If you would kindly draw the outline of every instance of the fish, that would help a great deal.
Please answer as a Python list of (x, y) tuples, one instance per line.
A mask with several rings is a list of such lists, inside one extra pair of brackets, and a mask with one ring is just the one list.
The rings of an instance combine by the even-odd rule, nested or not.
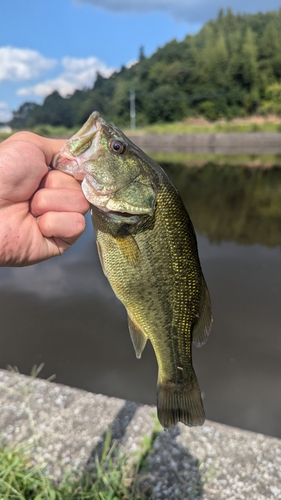
[(116, 126), (106, 122), (95, 110), (77, 133), (68, 140), (54, 157), (51, 166), (74, 177), (81, 182), (82, 191), (89, 202), (100, 262), (103, 270), (115, 294), (127, 310), (129, 331), (137, 358), (140, 358), (148, 338), (153, 346), (158, 366), (157, 397), (157, 412), (160, 423), (166, 429), (180, 422), (189, 426), (203, 425), (205, 417), (201, 393), (192, 362), (192, 343), (199, 347), (206, 343), (212, 323), (211, 304), (209, 292), (200, 265), (196, 236), (192, 223), (178, 191), (163, 169), (158, 164), (139, 148)]

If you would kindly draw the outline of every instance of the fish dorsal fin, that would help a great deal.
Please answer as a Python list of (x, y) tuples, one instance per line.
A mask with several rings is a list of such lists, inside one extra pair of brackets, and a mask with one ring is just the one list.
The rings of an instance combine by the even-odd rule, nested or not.
[(141, 258), (141, 253), (137, 243), (136, 242), (132, 235), (129, 232), (125, 235), (119, 236), (115, 236), (114, 238), (123, 257), (127, 262), (134, 265), (138, 265), (139, 264), (142, 257)]
[(136, 356), (139, 360), (141, 357), (141, 355), (144, 349), (148, 337), (147, 337), (136, 323), (131, 317), (128, 313), (128, 323), (131, 339), (135, 350)]
[(204, 278), (202, 278), (202, 291), (199, 310), (199, 316), (197, 321), (194, 326), (193, 333), (193, 343), (198, 347), (199, 347), (206, 343), (211, 327), (212, 323), (211, 304), (208, 288), (207, 287)]

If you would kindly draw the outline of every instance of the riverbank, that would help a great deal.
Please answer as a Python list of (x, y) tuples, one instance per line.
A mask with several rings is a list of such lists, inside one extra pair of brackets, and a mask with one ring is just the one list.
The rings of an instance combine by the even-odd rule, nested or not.
[[(161, 161), (179, 162), (191, 166), (203, 166), (210, 163), (269, 168), (281, 165), (281, 118), (276, 116), (254, 116), (247, 118), (237, 118), (230, 121), (222, 120), (210, 122), (201, 117), (188, 119), (183, 122), (155, 124), (134, 130), (124, 129), (124, 133), (138, 146), (154, 158), (161, 164)], [(50, 125), (38, 125), (30, 131), (48, 137), (68, 139), (76, 132), (78, 127), (72, 130), (61, 126), (54, 127)], [(11, 135), (0, 131), (0, 142)]]
[[(281, 132), (281, 117), (273, 115), (262, 116), (260, 115), (253, 115), (253, 116), (242, 118), (235, 118), (231, 120), (220, 119), (216, 121), (209, 121), (203, 117), (191, 117), (181, 121), (175, 122), (156, 123), (144, 126), (139, 126), (133, 131), (129, 128), (124, 127), (121, 123), (114, 123), (127, 135), (166, 135), (188, 135), (199, 134), (236, 133), (240, 134), (249, 133), (276, 133)], [(54, 126), (47, 124), (39, 124), (28, 130), (47, 137), (62, 138), (69, 138), (78, 130), (79, 126), (74, 127), (70, 129), (62, 125)], [(4, 132), (7, 127), (2, 127), (2, 132), (0, 126), (0, 141), (11, 135)], [(13, 133), (17, 131), (13, 129)]]
[[(280, 498), (281, 494), (281, 440), (208, 421), (200, 428), (188, 428), (180, 424), (166, 432), (155, 427), (155, 408), (88, 392), (6, 371), (0, 369), (0, 398), (1, 404), (0, 425), (2, 440), (10, 444), (27, 443), (35, 465), (45, 463), (45, 474), (58, 481), (64, 474), (79, 476), (87, 471), (93, 473), (96, 456), (100, 456), (107, 437), (128, 457), (127, 464), (128, 475), (136, 474), (140, 491), (156, 500), (176, 499), (205, 500), (222, 500), (254, 498), (258, 500), (271, 500)], [(144, 448), (144, 439), (149, 443), (138, 471), (133, 468)]]
[[(174, 122), (156, 123), (142, 127), (137, 127), (134, 133), (142, 135), (143, 134), (151, 134), (155, 135), (170, 134), (204, 134), (227, 133), (240, 133), (238, 134), (257, 132), (263, 133), (276, 132), (281, 132), (281, 117), (273, 115), (262, 116), (260, 115), (253, 115), (253, 116), (242, 118), (235, 118), (231, 120), (222, 119), (215, 121), (210, 121), (203, 117), (191, 117), (179, 122)], [(131, 129), (125, 129), (124, 131), (127, 135), (131, 133)]]
[[(270, 168), (281, 167), (281, 133), (273, 133), (267, 134), (263, 133), (239, 134), (202, 134), (180, 135), (173, 134), (169, 135), (141, 134), (134, 135), (129, 132), (128, 137), (133, 142), (161, 165), (164, 164), (179, 164), (189, 167), (203, 167), (209, 164), (234, 166), (269, 169)], [(0, 135), (0, 142), (6, 139), (8, 135)], [(70, 138), (61, 136), (60, 138)]]
[(261, 155), (266, 154), (281, 155), (281, 133), (277, 132), (269, 133), (253, 132), (241, 134), (237, 133), (193, 134), (164, 134), (162, 135), (148, 134), (139, 135), (130, 133), (128, 137), (139, 147), (148, 153), (174, 153), (172, 152), (191, 154), (236, 155)]

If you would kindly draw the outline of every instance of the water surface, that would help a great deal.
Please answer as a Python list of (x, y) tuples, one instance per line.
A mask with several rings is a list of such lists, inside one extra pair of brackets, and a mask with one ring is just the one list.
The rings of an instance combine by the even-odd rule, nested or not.
[[(214, 322), (210, 337), (206, 345), (199, 349), (194, 348), (194, 364), (203, 393), (207, 418), (228, 424), (281, 437), (281, 337), (280, 333), (281, 321), (280, 303), (281, 289), (281, 169), (268, 170), (209, 165), (202, 168), (187, 169), (179, 165), (163, 165), (180, 190), (197, 231), (200, 258), (212, 299)], [(8, 364), (17, 366), (22, 373), (30, 374), (33, 364), (46, 363), (40, 376), (47, 377), (56, 373), (56, 381), (91, 391), (151, 404), (155, 403), (157, 368), (153, 351), (148, 342), (141, 360), (136, 360), (129, 336), (124, 308), (115, 297), (102, 273), (98, 260), (91, 223), (88, 219), (87, 230), (77, 244), (61, 257), (31, 267), (20, 269), (0, 269), (0, 298), (1, 331), (0, 368), (6, 368)]]

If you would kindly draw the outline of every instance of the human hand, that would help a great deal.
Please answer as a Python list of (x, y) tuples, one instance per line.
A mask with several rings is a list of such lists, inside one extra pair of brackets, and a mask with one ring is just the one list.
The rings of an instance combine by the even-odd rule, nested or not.
[(83, 232), (85, 228), (85, 221), (84, 214), (89, 210), (89, 204), (86, 200), (80, 188), (80, 183), (71, 176), (58, 171), (49, 171), (48, 166), (51, 162), (53, 156), (62, 146), (65, 141), (45, 138), (29, 132), (18, 132), (0, 144), (0, 266), (23, 266), (33, 264), (61, 254), (75, 242)]

